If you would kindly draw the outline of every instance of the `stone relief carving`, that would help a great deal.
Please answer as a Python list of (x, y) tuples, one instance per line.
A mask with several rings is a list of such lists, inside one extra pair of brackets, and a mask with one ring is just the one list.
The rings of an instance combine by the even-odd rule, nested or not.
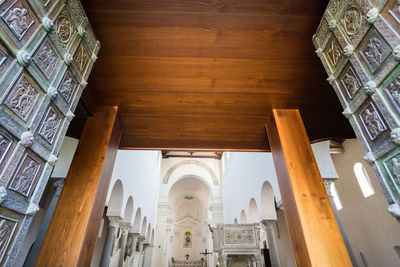
[(39, 94), (37, 91), (23, 74), (12, 90), (7, 99), (5, 103), (8, 107), (22, 119), (26, 122), (33, 110), (38, 98)]
[(34, 22), (33, 18), (30, 15), (28, 11), (23, 5), (20, 1), (15, 1), (2, 15), (3, 20), (4, 20), (15, 35), (19, 40), (24, 36), (26, 32), (29, 28)]
[(74, 92), (77, 86), (77, 83), (72, 74), (70, 71), (67, 71), (59, 87), (58, 86), (58, 90), (66, 101), (69, 103)]
[(55, 27), (58, 39), (62, 44), (66, 45), (70, 40), (72, 36), (73, 31), (73, 27), (71, 22), (65, 10), (57, 19), (56, 23), (56, 27)]
[(60, 125), (61, 121), (61, 119), (57, 112), (51, 107), (50, 107), (40, 127), (39, 134), (43, 137), (44, 137), (51, 145)]
[(0, 218), (0, 261), (2, 260), (4, 256), (8, 246), (10, 240), (13, 234), (16, 223), (14, 220), (8, 220), (7, 218), (1, 217)]
[(340, 3), (341, 2), (337, 0), (333, 0), (328, 3), (327, 11), (328, 9), (328, 11), (331, 15), (331, 16), (335, 17), (337, 13)]
[(373, 140), (381, 133), (386, 130), (386, 126), (385, 125), (373, 104), (371, 102), (360, 114), (360, 116), (364, 126), (366, 129), (371, 140)]
[(336, 66), (342, 54), (341, 49), (335, 38), (332, 38), (327, 48), (327, 54), (331, 62), (334, 67)]
[(48, 40), (46, 40), (41, 46), (38, 50), (34, 57), (34, 61), (45, 76), (48, 80), (49, 79), (51, 78), (56, 68), (56, 66), (59, 60), (56, 54), (50, 44)]
[(400, 76), (399, 76), (391, 82), (386, 88), (385, 90), (386, 92), (392, 100), (393, 104), (395, 104), (396, 108), (399, 109), (400, 105)]
[(225, 236), (226, 244), (253, 244), (254, 242), (254, 235), (252, 230), (250, 229), (236, 230), (232, 230), (228, 229), (226, 230), (225, 231)]
[(81, 43), (76, 52), (75, 56), (75, 60), (77, 64), (78, 68), (81, 73), (84, 72), (87, 65), (89, 61), (89, 57), (82, 43)]
[(10, 139), (0, 132), (0, 164), (2, 163), (12, 144), (13, 143), (11, 139)]
[(389, 47), (385, 41), (375, 32), (368, 41), (367, 45), (364, 48), (361, 52), (362, 57), (363, 57), (367, 64), (369, 68), (372, 72), (375, 72), (376, 70), (380, 65), (386, 58), (389, 55), (390, 51)]
[(19, 193), (23, 195), (28, 196), (30, 192), (31, 187), (40, 168), (41, 163), (32, 157), (30, 155), (26, 154), (20, 165), (17, 170), (9, 186), (10, 189)]
[(361, 88), (361, 83), (359, 79), (355, 73), (354, 69), (350, 66), (347, 70), (345, 74), (343, 76), (341, 80), (341, 82), (346, 91), (347, 92), (349, 97), (352, 98), (357, 91)]
[(355, 6), (350, 6), (346, 11), (341, 21), (344, 29), (346, 33), (349, 37), (356, 35), (359, 31), (361, 27), (362, 23), (362, 14), (360, 10)]

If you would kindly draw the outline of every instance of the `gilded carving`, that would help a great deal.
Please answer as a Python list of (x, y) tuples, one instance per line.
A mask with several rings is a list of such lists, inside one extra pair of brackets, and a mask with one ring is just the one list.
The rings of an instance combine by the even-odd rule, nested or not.
[(361, 88), (361, 83), (358, 77), (352, 67), (350, 66), (347, 70), (345, 74), (343, 76), (341, 80), (341, 82), (344, 88), (345, 88), (347, 92), (349, 97), (352, 98), (357, 91)]
[(66, 12), (63, 12), (58, 18), (56, 22), (56, 27), (55, 27), (59, 41), (64, 44), (67, 44), (71, 38), (73, 31), (73, 27), (71, 22)]
[(373, 33), (367, 44), (361, 52), (361, 54), (365, 60), (369, 68), (372, 72), (375, 72), (376, 70), (380, 65), (386, 58), (390, 52), (389, 46), (386, 43), (376, 32)]
[(71, 98), (77, 86), (77, 82), (76, 81), (73, 77), (71, 72), (69, 71), (67, 71), (59, 87), (58, 86), (58, 90), (66, 101), (69, 103), (70, 103)]
[(333, 38), (332, 38), (330, 42), (329, 44), (328, 42), (327, 52), (326, 52), (333, 66), (336, 66), (342, 54), (341, 49), (337, 41)]
[(49, 41), (46, 40), (41, 46), (36, 53), (34, 57), (34, 61), (42, 72), (46, 77), (47, 79), (51, 78), (56, 68), (56, 66), (59, 60), (56, 54), (50, 44)]
[(20, 1), (16, 1), (1, 15), (3, 19), (7, 24), (12, 31), (19, 40), (24, 36), (26, 32), (29, 28), (34, 22), (33, 18), (30, 15), (28, 11), (23, 5)]
[(76, 52), (75, 57), (75, 61), (77, 64), (78, 68), (81, 73), (85, 70), (90, 58), (89, 57), (82, 43), (81, 43)]
[(42, 164), (27, 153), (24, 158), (21, 162), (9, 186), (10, 189), (19, 193), (23, 195), (28, 196), (31, 190), (32, 184), (33, 184), (38, 173), (41, 165)]
[(368, 134), (371, 140), (373, 140), (381, 133), (386, 130), (386, 126), (385, 125), (373, 104), (371, 102), (360, 114), (361, 119), (365, 128), (366, 128)]
[(2, 163), (11, 146), (13, 142), (13, 141), (6, 136), (0, 132), (0, 164)]
[(16, 221), (0, 216), (0, 261), (2, 260), (4, 256), (10, 241), (13, 235), (16, 224)]
[(344, 14), (343, 18), (341, 21), (343, 25), (343, 27), (348, 36), (350, 37), (358, 33), (361, 27), (362, 23), (362, 14), (360, 10), (355, 6), (352, 6), (348, 8)]
[(61, 118), (60, 117), (55, 110), (51, 107), (50, 107), (40, 127), (39, 134), (47, 140), (50, 144), (52, 143), (57, 132), (61, 122)]
[(225, 229), (225, 234), (226, 244), (253, 244), (254, 242), (254, 235), (252, 229), (234, 230), (227, 229), (226, 231)]
[(5, 103), (12, 111), (16, 113), (19, 117), (25, 121), (28, 119), (33, 110), (39, 95), (37, 91), (24, 75), (22, 75), (9, 95)]

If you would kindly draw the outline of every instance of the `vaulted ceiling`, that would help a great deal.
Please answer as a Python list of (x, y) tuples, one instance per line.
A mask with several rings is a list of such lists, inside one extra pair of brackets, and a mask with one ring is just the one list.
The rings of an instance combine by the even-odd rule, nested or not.
[(119, 105), (123, 116), (124, 128), (121, 144), (122, 148), (184, 149), (241, 150), (268, 150), (268, 143), (264, 126), (272, 108), (299, 108), (311, 140), (333, 137), (348, 137), (353, 135), (350, 125), (341, 114), (342, 109), (333, 90), (327, 82), (325, 73), (312, 45), (311, 38), (317, 27), (328, 0), (112, 0), (88, 0), (83, 2), (88, 16), (102, 47), (90, 78), (88, 88), (95, 98), (97, 105)]

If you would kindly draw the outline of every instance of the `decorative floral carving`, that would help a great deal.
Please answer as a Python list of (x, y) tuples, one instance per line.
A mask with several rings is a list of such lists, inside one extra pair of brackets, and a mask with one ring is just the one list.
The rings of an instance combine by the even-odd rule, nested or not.
[(21, 118), (25, 121), (28, 119), (36, 103), (39, 94), (37, 91), (23, 74), (9, 95), (6, 101), (6, 105)]
[(350, 66), (342, 77), (341, 82), (343, 86), (346, 90), (350, 98), (358, 91), (361, 86), (361, 83), (358, 77), (352, 67)]
[(29, 28), (34, 22), (33, 18), (30, 15), (28, 11), (23, 5), (20, 1), (15, 1), (2, 15), (3, 20), (4, 20), (15, 35), (19, 40), (24, 36), (26, 32)]
[(56, 54), (50, 44), (49, 41), (46, 40), (41, 46), (38, 50), (34, 57), (34, 61), (46, 77), (47, 79), (51, 78), (56, 68), (56, 66), (59, 60)]
[(252, 230), (250, 229), (237, 230), (233, 230), (227, 229), (226, 231), (225, 229), (225, 234), (226, 244), (253, 244), (254, 242), (254, 235)]
[(6, 136), (0, 132), (0, 164), (2, 163), (11, 146), (13, 142), (13, 141)]
[(349, 37), (356, 35), (359, 31), (361, 27), (362, 23), (362, 14), (360, 10), (355, 6), (350, 6), (346, 11), (344, 14), (343, 19), (341, 20), (343, 27), (345, 31)]
[(16, 221), (12, 220), (9, 219), (1, 216), (0, 219), (0, 261), (2, 261), (14, 231), (16, 225)]
[(334, 38), (332, 38), (326, 49), (327, 49), (327, 54), (333, 66), (336, 66), (342, 54), (340, 46)]
[(55, 110), (51, 107), (50, 107), (44, 119), (40, 128), (39, 133), (42, 136), (51, 144), (53, 141), (61, 122), (61, 118), (60, 117)]
[(69, 42), (72, 36), (73, 31), (73, 27), (72, 23), (69, 18), (65, 10), (57, 19), (56, 22), (56, 31), (58, 39), (61, 43), (66, 44)]
[(361, 52), (361, 54), (365, 60), (368, 66), (372, 72), (375, 72), (376, 70), (380, 65), (386, 58), (390, 52), (389, 46), (386, 43), (376, 32), (374, 32), (369, 40), (367, 44)]
[(386, 130), (386, 126), (385, 125), (373, 104), (372, 105), (372, 101), (360, 114), (361, 119), (368, 133), (371, 140), (373, 140), (381, 133)]
[(77, 86), (77, 83), (72, 74), (70, 71), (67, 71), (59, 87), (58, 86), (58, 90), (66, 101), (69, 103), (70, 103), (71, 98)]
[(37, 175), (41, 165), (37, 160), (30, 156), (31, 155), (26, 154), (24, 158), (18, 168), (9, 186), (9, 188), (23, 195), (28, 196), (30, 192), (31, 187)]

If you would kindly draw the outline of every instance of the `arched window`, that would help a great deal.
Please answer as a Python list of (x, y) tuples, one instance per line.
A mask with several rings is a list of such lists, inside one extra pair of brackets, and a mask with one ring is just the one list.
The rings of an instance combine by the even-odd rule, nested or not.
[(358, 182), (364, 196), (366, 198), (374, 194), (375, 193), (373, 187), (372, 187), (370, 179), (365, 169), (362, 164), (358, 162), (354, 166), (354, 171)]
[(331, 193), (333, 197), (334, 202), (337, 210), (341, 210), (343, 207), (337, 191), (334, 183), (331, 183), (330, 187)]

